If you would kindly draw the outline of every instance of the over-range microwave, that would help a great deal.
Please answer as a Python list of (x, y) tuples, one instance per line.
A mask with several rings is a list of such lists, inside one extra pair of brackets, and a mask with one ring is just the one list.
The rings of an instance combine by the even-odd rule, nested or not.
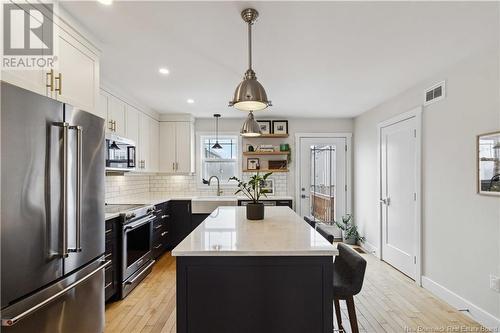
[(106, 170), (111, 171), (130, 171), (135, 170), (136, 164), (136, 145), (134, 141), (112, 134), (106, 134)]

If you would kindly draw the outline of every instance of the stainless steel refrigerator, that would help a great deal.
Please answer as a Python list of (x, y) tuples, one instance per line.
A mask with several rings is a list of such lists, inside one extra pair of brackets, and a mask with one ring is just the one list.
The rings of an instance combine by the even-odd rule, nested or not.
[(54, 332), (88, 333), (102, 332), (104, 328), (104, 270), (108, 265), (103, 261), (104, 245), (104, 183), (105, 179), (104, 120), (87, 112), (9, 84), (1, 82), (1, 304), (2, 332)]

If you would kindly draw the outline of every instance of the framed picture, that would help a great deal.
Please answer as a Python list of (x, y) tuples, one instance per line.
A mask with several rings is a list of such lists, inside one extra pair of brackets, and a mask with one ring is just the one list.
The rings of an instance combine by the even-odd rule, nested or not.
[(260, 168), (260, 162), (259, 158), (248, 158), (247, 161), (247, 170), (259, 170)]
[(482, 134), (477, 137), (477, 152), (478, 174), (477, 178), (478, 184), (478, 193), (486, 195), (495, 195), (500, 196), (500, 131), (497, 132)]
[(273, 120), (272, 123), (273, 130), (273, 134), (288, 134), (288, 121), (286, 120)]
[(270, 134), (271, 132), (271, 121), (267, 120), (257, 120), (258, 124), (259, 122), (260, 129), (263, 135), (264, 134)]
[(266, 195), (274, 195), (274, 180), (272, 179), (267, 179), (263, 181), (262, 180), (260, 187), (261, 189), (266, 190)]

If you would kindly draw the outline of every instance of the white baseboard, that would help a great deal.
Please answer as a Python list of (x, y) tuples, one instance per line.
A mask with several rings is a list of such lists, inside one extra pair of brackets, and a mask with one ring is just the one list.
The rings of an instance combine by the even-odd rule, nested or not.
[(492, 331), (496, 332), (500, 330), (500, 318), (496, 317), (467, 300), (441, 285), (428, 278), (429, 277), (422, 276), (422, 286), (436, 296), (446, 302), (453, 307), (457, 309), (469, 309), (469, 313), (471, 318)]
[(362, 243), (359, 243), (362, 245), (360, 245), (365, 252), (372, 254), (378, 258), (380, 258), (380, 255), (377, 247), (376, 247), (372, 244), (366, 241)]

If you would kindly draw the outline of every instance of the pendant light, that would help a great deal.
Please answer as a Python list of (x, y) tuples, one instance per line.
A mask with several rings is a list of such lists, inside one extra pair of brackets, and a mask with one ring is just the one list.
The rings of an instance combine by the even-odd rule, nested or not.
[(254, 118), (253, 112), (251, 111), (250, 111), (248, 116), (243, 125), (240, 132), (241, 136), (248, 137), (257, 137), (261, 135), (261, 131), (260, 127), (258, 123)]
[(216, 120), (216, 142), (212, 147), (212, 149), (222, 149), (222, 147), (218, 142), (218, 121), (221, 116), (220, 114), (214, 114), (214, 116)]
[(234, 94), (233, 100), (229, 102), (229, 106), (233, 106), (237, 109), (244, 111), (255, 111), (262, 110), (272, 105), (268, 99), (264, 88), (257, 80), (255, 73), (252, 68), (252, 27), (259, 14), (254, 8), (247, 8), (241, 12), (242, 19), (248, 24), (248, 69), (246, 72), (243, 80), (237, 87)]
[(117, 145), (115, 141), (113, 141), (109, 148), (109, 149), (116, 150), (120, 150), (119, 146)]

